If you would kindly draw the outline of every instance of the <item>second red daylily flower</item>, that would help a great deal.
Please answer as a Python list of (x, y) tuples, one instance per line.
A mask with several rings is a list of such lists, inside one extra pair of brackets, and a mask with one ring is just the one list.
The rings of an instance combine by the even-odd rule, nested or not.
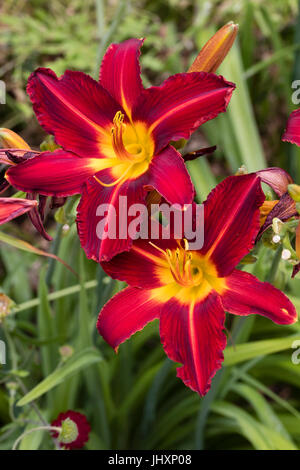
[(109, 262), (101, 263), (105, 271), (112, 277), (126, 282), (130, 285), (110, 300), (100, 313), (97, 326), (101, 335), (115, 349), (135, 332), (141, 329), (150, 321), (159, 318), (161, 340), (166, 353), (171, 359), (182, 364), (178, 371), (178, 375), (188, 387), (203, 395), (209, 390), (211, 379), (221, 366), (226, 340), (224, 331), (225, 312), (241, 315), (258, 314), (266, 317), (279, 324), (289, 324), (296, 321), (297, 315), (295, 308), (284, 294), (270, 284), (259, 280), (249, 273), (234, 269), (236, 265), (253, 247), (259, 228), (259, 209), (265, 198), (261, 188), (260, 179), (254, 174), (228, 177), (213, 190), (204, 204), (204, 247), (197, 251), (190, 250), (186, 240), (169, 240), (135, 241), (130, 252), (120, 254)]
[(169, 203), (188, 204), (193, 201), (194, 189), (181, 156), (169, 143), (182, 138), (187, 139), (196, 128), (226, 109), (234, 88), (233, 84), (216, 75), (204, 72), (184, 73), (172, 76), (160, 86), (144, 89), (140, 78), (139, 53), (143, 40), (132, 39), (119, 44), (114, 44), (109, 47), (102, 63), (99, 83), (83, 73), (67, 71), (60, 79), (49, 69), (39, 69), (30, 76), (28, 90), (39, 122), (47, 132), (54, 135), (57, 143), (63, 148), (52, 153), (47, 152), (8, 170), (6, 177), (10, 183), (20, 190), (47, 195), (66, 196), (82, 192), (82, 197), (78, 210), (78, 227), (81, 243), (88, 257), (98, 260), (109, 259), (116, 254), (129, 249), (132, 242), (129, 238), (122, 240), (99, 239), (96, 235), (97, 218), (96, 211), (100, 203), (111, 203), (119, 214), (119, 196), (127, 196), (128, 207), (133, 203), (144, 203), (148, 189), (156, 189)]

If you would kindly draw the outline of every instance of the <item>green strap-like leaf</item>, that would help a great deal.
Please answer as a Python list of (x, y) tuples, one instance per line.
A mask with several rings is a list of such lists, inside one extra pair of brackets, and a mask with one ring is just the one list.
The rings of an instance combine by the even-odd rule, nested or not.
[(72, 357), (63, 365), (52, 373), (41, 382), (22, 398), (17, 404), (19, 406), (23, 406), (30, 403), (61, 383), (67, 378), (72, 376), (81, 369), (89, 366), (102, 360), (100, 353), (96, 350), (91, 348), (87, 348), (77, 353)]

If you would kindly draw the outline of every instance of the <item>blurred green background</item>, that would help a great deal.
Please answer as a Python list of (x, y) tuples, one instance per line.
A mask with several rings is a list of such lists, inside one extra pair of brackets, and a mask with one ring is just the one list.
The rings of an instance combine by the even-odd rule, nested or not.
[[(203, 398), (192, 392), (176, 377), (176, 365), (167, 359), (160, 344), (156, 321), (121, 346), (117, 356), (99, 337), (95, 325), (100, 307), (124, 285), (108, 278), (96, 263), (88, 261), (80, 248), (74, 221), (77, 198), (73, 198), (54, 218), (49, 216), (47, 226), (55, 241), (48, 244), (35, 234), (26, 217), (2, 229), (3, 233), (13, 235), (58, 255), (80, 273), (80, 281), (61, 264), (0, 244), (1, 290), (15, 302), (15, 307), (0, 327), (0, 338), (7, 342), (7, 364), (0, 368), (0, 449), (9, 449), (23, 431), (55, 418), (59, 412), (72, 408), (85, 413), (91, 423), (92, 433), (87, 449), (300, 449), (300, 365), (292, 362), (294, 340), (300, 340), (299, 325), (280, 327), (263, 318), (227, 318), (228, 342), (223, 369), (216, 375), (210, 392)], [(193, 136), (188, 148), (195, 149), (215, 144), (219, 147), (213, 155), (188, 164), (200, 200), (204, 199), (215, 184), (244, 164), (249, 172), (268, 166), (281, 166), (291, 173), (296, 182), (300, 183), (300, 152), (296, 147), (280, 141), (289, 113), (295, 107), (291, 102), (293, 80), (300, 79), (300, 23), (299, 8), (297, 0), (247, 1), (131, 0), (51, 0), (6, 0), (0, 7), (0, 79), (7, 84), (7, 104), (0, 106), (0, 125), (18, 132), (34, 148), (38, 148), (45, 135), (36, 121), (25, 89), (28, 76), (38, 66), (50, 67), (59, 75), (67, 69), (84, 71), (97, 78), (102, 57), (108, 44), (132, 37), (146, 37), (141, 60), (144, 85), (159, 84), (171, 74), (186, 71), (200, 49), (217, 28), (232, 20), (240, 25), (238, 39), (218, 72), (238, 85), (227, 113), (201, 127)], [(300, 279), (290, 280), (292, 266), (280, 259), (280, 255), (263, 245), (256, 249), (257, 262), (246, 268), (262, 280), (267, 279), (286, 292), (300, 310)], [(23, 439), (20, 449), (49, 449), (54, 446), (48, 434), (34, 433)], [(73, 355), (67, 359), (65, 345), (73, 346)], [(71, 227), (67, 232), (61, 228), (67, 223)]]

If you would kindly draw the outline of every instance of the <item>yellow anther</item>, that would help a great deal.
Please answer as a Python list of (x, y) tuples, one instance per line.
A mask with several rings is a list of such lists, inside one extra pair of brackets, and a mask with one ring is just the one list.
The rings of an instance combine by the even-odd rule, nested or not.
[(118, 111), (115, 115), (113, 121), (114, 125), (119, 126), (123, 124), (124, 118), (124, 114), (120, 111)]

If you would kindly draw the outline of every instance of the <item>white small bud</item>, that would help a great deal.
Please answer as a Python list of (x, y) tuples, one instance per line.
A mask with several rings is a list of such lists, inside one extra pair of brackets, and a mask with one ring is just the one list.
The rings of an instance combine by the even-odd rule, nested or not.
[(272, 239), (273, 243), (274, 243), (276, 244), (280, 242), (281, 238), (279, 235), (274, 235)]
[(63, 232), (66, 233), (70, 230), (70, 226), (68, 224), (64, 224), (62, 228)]
[(281, 257), (283, 260), (287, 260), (290, 259), (291, 255), (291, 254), (290, 250), (286, 249), (283, 249)]

